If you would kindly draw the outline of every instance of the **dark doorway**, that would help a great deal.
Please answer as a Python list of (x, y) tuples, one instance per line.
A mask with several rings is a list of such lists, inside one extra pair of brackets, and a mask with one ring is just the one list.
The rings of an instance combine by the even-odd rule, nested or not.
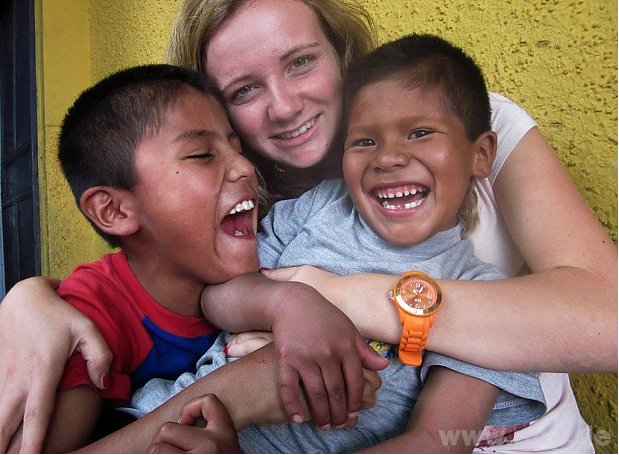
[(0, 297), (18, 281), (27, 277), (40, 274), (40, 252), (37, 159), (36, 98), (35, 67), (34, 0), (5, 0), (0, 3), (0, 187), (2, 221), (0, 232), (2, 255), (2, 276), (0, 280)]

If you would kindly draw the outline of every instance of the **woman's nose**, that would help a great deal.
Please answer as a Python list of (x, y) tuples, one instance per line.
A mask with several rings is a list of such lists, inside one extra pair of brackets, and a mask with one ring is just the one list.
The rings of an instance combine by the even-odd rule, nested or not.
[(268, 111), (269, 118), (273, 121), (276, 121), (280, 122), (290, 120), (303, 109), (303, 102), (300, 93), (299, 87), (295, 84), (285, 81), (279, 81), (273, 85), (271, 91), (271, 96)]

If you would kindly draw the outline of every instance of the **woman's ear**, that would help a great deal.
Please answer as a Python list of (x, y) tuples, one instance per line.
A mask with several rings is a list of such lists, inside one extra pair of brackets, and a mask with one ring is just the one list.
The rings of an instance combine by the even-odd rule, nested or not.
[(101, 230), (107, 234), (120, 237), (127, 236), (135, 233), (139, 227), (139, 220), (138, 213), (135, 209), (135, 199), (130, 191), (104, 186), (99, 186), (90, 188), (84, 192), (80, 198), (80, 207), (85, 216)]
[(484, 178), (489, 176), (491, 172), (493, 162), (495, 157), (497, 144), (497, 136), (495, 132), (491, 131), (487, 131), (481, 135), (475, 142), (473, 146), (475, 155), (474, 160), (472, 175), (477, 178)]

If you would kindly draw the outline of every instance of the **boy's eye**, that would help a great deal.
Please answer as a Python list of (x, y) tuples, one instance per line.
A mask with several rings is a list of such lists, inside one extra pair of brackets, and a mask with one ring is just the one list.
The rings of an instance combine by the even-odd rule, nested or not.
[(431, 134), (431, 131), (426, 129), (418, 129), (420, 130), (415, 130), (410, 133), (409, 138), (413, 139), (417, 138), (421, 138), (430, 134)]
[(199, 152), (201, 153), (196, 153), (188, 156), (188, 158), (193, 159), (200, 160), (204, 160), (212, 158), (215, 155), (211, 152)]
[(375, 145), (375, 141), (374, 140), (365, 138), (366, 139), (361, 139), (354, 142), (353, 145), (359, 147), (370, 147)]

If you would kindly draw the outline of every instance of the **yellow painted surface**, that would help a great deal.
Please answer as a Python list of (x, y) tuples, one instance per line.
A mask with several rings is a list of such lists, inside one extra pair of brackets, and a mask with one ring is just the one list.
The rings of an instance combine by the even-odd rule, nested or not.
[[(459, 45), (474, 56), (485, 72), (490, 88), (517, 101), (533, 116), (561, 159), (588, 204), (616, 242), (617, 236), (617, 5), (609, 0), (451, 0), (444, 2), (424, 0), (360, 0), (373, 14), (379, 26), (382, 42), (412, 32), (437, 33)], [(177, 2), (172, 0), (38, 0), (39, 70), (39, 116), (42, 120), (40, 159), (44, 273), (59, 277), (66, 275), (76, 263), (97, 258), (107, 249), (78, 211), (57, 166), (55, 144), (59, 126), (65, 111), (81, 90), (109, 73), (131, 65), (161, 61)], [(583, 414), (595, 432), (608, 431), (611, 439), (598, 439), (597, 450), (606, 453), (617, 453), (617, 375), (589, 375), (572, 377)]]

